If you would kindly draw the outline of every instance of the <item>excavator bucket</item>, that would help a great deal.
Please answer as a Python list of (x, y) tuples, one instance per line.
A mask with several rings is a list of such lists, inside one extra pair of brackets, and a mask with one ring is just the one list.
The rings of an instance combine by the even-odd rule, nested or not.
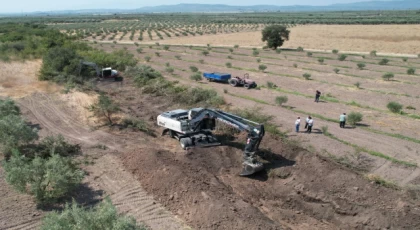
[(263, 164), (258, 162), (259, 163), (250, 163), (244, 162), (243, 164), (243, 168), (241, 174), (240, 172), (240, 176), (248, 176), (260, 171), (264, 169)]

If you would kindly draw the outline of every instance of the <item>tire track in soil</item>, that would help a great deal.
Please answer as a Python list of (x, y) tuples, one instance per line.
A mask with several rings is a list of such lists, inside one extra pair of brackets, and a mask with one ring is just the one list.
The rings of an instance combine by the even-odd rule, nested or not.
[[(127, 144), (120, 144), (131, 140), (125, 136), (123, 141), (118, 135), (111, 134), (98, 130), (92, 131), (85, 127), (85, 125), (73, 116), (73, 111), (66, 106), (65, 102), (57, 99), (52, 95), (48, 95), (43, 93), (35, 93), (30, 96), (24, 98), (19, 101), (19, 105), (24, 109), (24, 116), (31, 117), (34, 124), (39, 124), (43, 132), (56, 134), (60, 134), (67, 138), (85, 145), (92, 146), (98, 144), (105, 144), (110, 150), (111, 154), (107, 154), (95, 160), (95, 164), (88, 166), (86, 170), (88, 174), (86, 179), (90, 185), (93, 183), (98, 190), (103, 190), (105, 194), (109, 196), (119, 211), (135, 218), (139, 224), (142, 222), (154, 229), (190, 229), (184, 223), (156, 201), (142, 189), (141, 184), (129, 173), (124, 170), (118, 157), (114, 154), (126, 148)], [(16, 229), (33, 229), (40, 225), (41, 217), (37, 217), (7, 226), (7, 230), (12, 227)], [(33, 203), (30, 200), (26, 203)], [(2, 220), (0, 217), (0, 224)]]

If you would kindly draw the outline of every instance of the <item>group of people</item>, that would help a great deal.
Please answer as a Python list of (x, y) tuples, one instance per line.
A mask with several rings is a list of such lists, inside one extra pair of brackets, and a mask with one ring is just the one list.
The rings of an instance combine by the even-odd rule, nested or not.
[[(314, 122), (313, 118), (309, 115), (306, 119), (305, 127), (306, 131), (306, 133), (311, 133)], [(346, 118), (347, 118), (346, 113), (342, 113), (339, 118), (340, 124), (340, 128), (345, 128)], [(295, 130), (298, 134), (301, 122), (301, 121), (300, 117), (297, 117), (297, 119), (295, 122)], [(321, 96), (321, 92), (318, 90), (316, 90), (315, 101), (315, 102), (319, 102), (320, 96)]]
[[(312, 129), (314, 122), (313, 118), (310, 116), (309, 115), (306, 119), (305, 128), (307, 133), (311, 133), (312, 131)], [(300, 132), (299, 131), (301, 120), (299, 116), (295, 122), (295, 128), (296, 132)]]

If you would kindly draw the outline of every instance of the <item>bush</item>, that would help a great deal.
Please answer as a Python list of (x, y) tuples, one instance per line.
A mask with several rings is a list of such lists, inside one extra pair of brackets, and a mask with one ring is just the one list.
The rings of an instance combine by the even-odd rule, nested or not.
[(95, 116), (102, 117), (106, 119), (109, 125), (113, 125), (113, 115), (120, 110), (119, 106), (109, 97), (102, 93), (103, 94), (100, 94), (98, 99), (96, 103), (92, 104), (89, 108), (89, 109)]
[(204, 64), (205, 63), (203, 59), (200, 59), (199, 62), (200, 64)]
[(416, 70), (414, 68), (410, 68), (407, 70), (407, 74), (410, 75), (414, 75)]
[(164, 44), (163, 49), (167, 51), (168, 49), (169, 51), (170, 46), (169, 45), (165, 45)]
[(46, 215), (42, 222), (40, 230), (61, 229), (96, 229), (119, 230), (127, 229), (134, 230), (146, 230), (146, 227), (136, 225), (136, 220), (131, 217), (124, 217), (118, 214), (117, 210), (108, 197), (101, 204), (91, 209), (85, 209), (77, 205), (74, 199), (72, 204), (66, 204), (63, 211), (61, 212), (54, 211)]
[(142, 53), (143, 49), (142, 48), (138, 48), (136, 49), (137, 53)]
[(281, 53), (281, 49), (278, 48), (274, 51), (278, 54), (280, 54)]
[(311, 76), (312, 75), (308, 73), (304, 73), (303, 76), (306, 80), (310, 80)]
[(201, 81), (202, 79), (202, 77), (200, 73), (195, 73), (191, 75), (190, 78), (191, 80), (196, 81)]
[(125, 117), (122, 121), (121, 125), (122, 125), (127, 128), (134, 128), (142, 132), (148, 133), (150, 132), (150, 128), (149, 130), (147, 123), (143, 120), (137, 118), (129, 117)]
[(20, 148), (25, 157), (33, 158), (36, 156), (43, 158), (47, 158), (52, 157), (55, 153), (63, 157), (67, 157), (75, 155), (81, 153), (81, 149), (80, 145), (74, 145), (67, 143), (62, 135), (57, 136), (48, 136), (41, 140), (38, 144), (34, 145), (25, 146), (22, 148)]
[(267, 88), (272, 89), (277, 88), (277, 85), (272, 82), (268, 81), (267, 82)]
[(340, 69), (336, 68), (334, 68), (333, 70), (337, 75), (339, 73)]
[(65, 196), (80, 184), (84, 176), (84, 172), (77, 168), (75, 164), (70, 158), (61, 156), (57, 154), (52, 155), (50, 158), (42, 158), (38, 156), (31, 160), (32, 159), (27, 158), (15, 150), (10, 159), (3, 164), (6, 174), (6, 181), (13, 186), (16, 190), (34, 195), (38, 203), (43, 204), (52, 203)]
[(194, 66), (191, 66), (189, 67), (192, 72), (198, 72), (198, 68)]
[(234, 48), (237, 49), (239, 48), (239, 45), (234, 45)]
[(344, 54), (340, 54), (342, 55), (339, 55), (338, 60), (340, 61), (344, 61), (347, 57), (348, 56)]
[(387, 65), (389, 61), (388, 59), (384, 58), (385, 59), (381, 59), (378, 63), (380, 65)]
[(286, 96), (277, 96), (275, 99), (275, 103), (280, 106), (285, 103), (287, 103), (288, 99), (288, 97)]
[(170, 65), (169, 61), (168, 63), (167, 61), (165, 64), (166, 67), (169, 67)]
[(178, 60), (181, 60), (181, 56), (177, 55), (174, 57)]
[(403, 62), (407, 62), (408, 58), (406, 57), (404, 57), (402, 58)]
[(263, 72), (267, 69), (267, 66), (265, 65), (261, 65), (263, 64), (259, 65), (258, 69)]
[(167, 73), (172, 74), (174, 73), (175, 69), (172, 67), (167, 67), (165, 70)]
[(229, 59), (233, 59), (233, 57), (229, 55), (229, 56), (226, 57)]
[(372, 50), (370, 53), (370, 56), (375, 57), (377, 56), (377, 51), (376, 50)]
[(158, 57), (160, 57), (160, 53), (159, 52), (155, 52), (155, 55)]
[(299, 52), (303, 52), (304, 50), (304, 48), (302, 47), (298, 47), (296, 50)]
[(232, 67), (232, 63), (228, 62), (225, 63), (225, 64), (227, 68), (231, 68)]
[(347, 121), (350, 125), (355, 126), (357, 123), (362, 121), (363, 117), (363, 116), (361, 113), (357, 112), (351, 112), (351, 113), (347, 115)]
[(151, 57), (149, 56), (145, 56), (144, 58), (146, 62), (149, 62), (151, 59)]
[(365, 68), (366, 64), (364, 63), (358, 63), (357, 66), (360, 70), (363, 70)]
[(156, 46), (160, 46), (160, 43), (158, 42), (155, 43)]
[(359, 90), (360, 88), (361, 83), (360, 82), (357, 82), (354, 84)]
[(205, 51), (200, 52), (205, 56), (209, 55), (209, 51), (203, 50)]
[(396, 102), (389, 102), (387, 105), (387, 107), (391, 112), (396, 113), (400, 113), (403, 107), (403, 105)]
[(299, 67), (298, 66), (297, 63), (294, 63), (293, 66), (295, 68)]
[(338, 54), (339, 51), (337, 49), (333, 49), (332, 52), (334, 54)]
[(134, 45), (138, 47), (139, 45), (139, 43), (135, 42), (134, 41)]
[(260, 60), (262, 59), (258, 58), (256, 59), (257, 63), (260, 63), (262, 61)]
[(324, 62), (324, 58), (321, 57), (319, 58), (318, 59), (319, 64), (323, 64)]
[(252, 52), (253, 56), (258, 56), (259, 55), (259, 51), (257, 50), (253, 50), (253, 54)]
[(18, 116), (22, 113), (20, 113), (20, 109), (15, 103), (13, 100), (7, 98), (7, 99), (4, 100), (0, 99), (0, 119), (2, 119), (7, 116), (12, 115)]
[(312, 57), (313, 53), (311, 52), (307, 52), (307, 56), (310, 57)]
[(232, 53), (234, 52), (234, 49), (233, 48), (229, 48), (229, 52)]
[(394, 78), (394, 74), (392, 73), (386, 73), (381, 77), (384, 79), (389, 81), (391, 78)]
[(406, 109), (411, 110), (416, 110), (416, 108), (412, 106), (407, 106)]

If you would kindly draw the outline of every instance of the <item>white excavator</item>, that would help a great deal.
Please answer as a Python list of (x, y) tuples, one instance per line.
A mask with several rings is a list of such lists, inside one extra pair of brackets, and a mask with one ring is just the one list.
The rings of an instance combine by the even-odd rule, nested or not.
[(111, 68), (112, 67), (103, 68), (99, 68), (97, 64), (93, 62), (84, 61), (80, 61), (79, 68), (79, 76), (81, 73), (83, 65), (84, 66), (89, 66), (94, 68), (96, 72), (96, 78), (97, 76), (100, 80), (104, 80), (108, 79), (116, 81), (122, 81), (123, 79), (120, 75), (118, 71)]
[(194, 147), (207, 147), (220, 145), (221, 143), (213, 136), (212, 131), (216, 126), (216, 120), (224, 123), (241, 131), (246, 131), (248, 134), (246, 143), (243, 155), (244, 159), (242, 172), (239, 174), (242, 176), (249, 176), (263, 169), (263, 164), (257, 161), (255, 156), (265, 132), (263, 125), (223, 111), (214, 109), (199, 108), (195, 108), (190, 110), (179, 109), (162, 113), (157, 118), (157, 124), (164, 128), (162, 135), (168, 134), (169, 136), (178, 140), (182, 149), (188, 149)]

